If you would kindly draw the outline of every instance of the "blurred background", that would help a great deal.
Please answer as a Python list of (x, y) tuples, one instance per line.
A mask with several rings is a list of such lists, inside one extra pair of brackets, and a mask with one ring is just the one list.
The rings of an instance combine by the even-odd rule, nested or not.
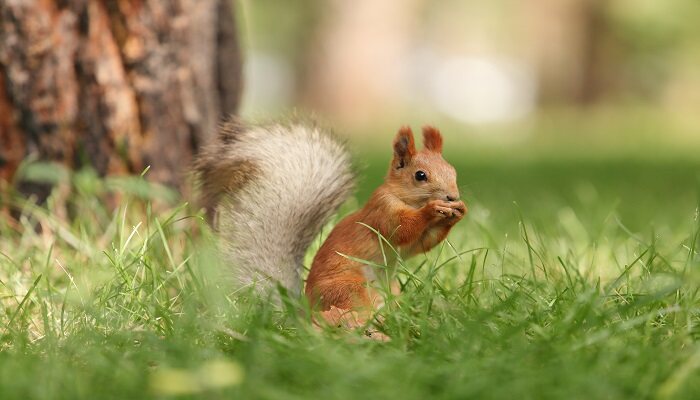
[(519, 212), (546, 226), (572, 217), (586, 229), (615, 217), (635, 230), (646, 230), (656, 221), (665, 224), (690, 223), (696, 215), (700, 154), (700, 2), (693, 0), (533, 0), (529, 1), (411, 0), (259, 0), (89, 1), (69, 0), (60, 2), (31, 0), (0, 3), (0, 184), (44, 199), (51, 190), (27, 186), (26, 181), (57, 181), (53, 168), (29, 169), (33, 161), (47, 161), (74, 169), (90, 168), (98, 175), (139, 175), (148, 168), (147, 177), (189, 193), (188, 168), (199, 146), (210, 141), (222, 116), (233, 113), (252, 120), (283, 118), (295, 113), (315, 115), (349, 141), (360, 177), (358, 201), (363, 201), (381, 181), (389, 161), (391, 139), (400, 125), (411, 125), (416, 132), (426, 123), (440, 127), (446, 139), (445, 157), (457, 167), (463, 194), (471, 206), (470, 221), (513, 229)]
[(391, 137), (401, 124), (411, 124), (416, 131), (424, 124), (436, 124), (446, 137), (446, 157), (458, 167), (464, 195), (472, 204), (471, 220), (505, 225), (517, 218), (518, 207), (535, 220), (554, 222), (572, 218), (589, 229), (613, 216), (640, 230), (647, 230), (654, 222), (691, 221), (697, 202), (700, 149), (700, 11), (700, 2), (689, 0), (545, 0), (523, 1), (411, 0), (303, 1), (244, 0), (240, 3), (245, 59), (242, 116), (254, 118), (287, 113), (292, 108), (319, 114), (351, 141), (363, 172), (360, 201), (381, 181), (389, 157)]
[(271, 110), (283, 111), (293, 107), (311, 110), (354, 127), (393, 119), (444, 120), (459, 124), (470, 133), (525, 135), (537, 134), (531, 122), (551, 113), (617, 114), (621, 118), (640, 119), (640, 113), (666, 119), (670, 125), (664, 134), (691, 134), (700, 124), (697, 108), (700, 103), (700, 3), (693, 0), (630, 0), (608, 1), (575, 0), (493, 1), (446, 0), (438, 3), (422, 0), (301, 1), (241, 0), (246, 49), (244, 115), (269, 114)]

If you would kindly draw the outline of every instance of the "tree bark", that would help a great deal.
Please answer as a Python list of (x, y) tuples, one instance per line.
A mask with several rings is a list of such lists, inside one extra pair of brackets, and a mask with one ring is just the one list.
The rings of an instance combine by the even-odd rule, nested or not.
[(236, 113), (241, 86), (241, 63), (232, 0), (1, 0), (0, 5), (0, 173), (0, 180), (10, 181), (20, 161), (28, 156), (61, 163), (73, 169), (90, 165), (101, 174), (139, 173), (150, 165), (149, 179), (182, 188), (187, 166), (198, 146), (215, 133), (216, 126), (222, 115)]

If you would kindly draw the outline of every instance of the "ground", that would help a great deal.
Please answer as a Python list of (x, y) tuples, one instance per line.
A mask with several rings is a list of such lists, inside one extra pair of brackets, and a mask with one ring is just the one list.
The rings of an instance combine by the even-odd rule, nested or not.
[[(245, 293), (228, 291), (209, 231), (200, 212), (173, 193), (148, 186), (140, 177), (99, 179), (88, 171), (67, 175), (36, 167), (34, 174), (60, 183), (44, 207), (18, 196), (12, 201), (24, 209), (18, 224), (0, 218), (0, 389), (2, 399), (161, 398), (407, 398), (697, 398), (700, 393), (700, 270), (698, 204), (700, 161), (691, 151), (661, 150), (654, 145), (612, 152), (585, 152), (542, 148), (535, 150), (495, 146), (493, 152), (455, 147), (445, 155), (456, 166), (469, 214), (452, 232), (447, 243), (424, 256), (401, 262), (398, 268), (404, 291), (382, 311), (390, 343), (377, 343), (350, 332), (313, 330), (300, 304), (290, 301), (281, 310)], [(361, 179), (357, 198), (344, 206), (340, 214), (353, 211), (380, 179), (389, 156), (378, 149), (376, 157), (355, 146)]]

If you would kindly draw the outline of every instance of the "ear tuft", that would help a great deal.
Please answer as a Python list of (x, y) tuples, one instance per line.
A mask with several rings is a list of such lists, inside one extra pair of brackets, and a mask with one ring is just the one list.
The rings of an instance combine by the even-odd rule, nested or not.
[(423, 132), (424, 144), (425, 148), (433, 152), (442, 153), (443, 141), (440, 131), (436, 128), (432, 126), (424, 126), (422, 132)]
[(392, 162), (393, 167), (397, 169), (403, 168), (410, 160), (414, 156), (416, 152), (414, 139), (412, 131), (409, 126), (403, 126), (399, 131), (394, 140), (393, 146), (394, 148), (394, 158)]

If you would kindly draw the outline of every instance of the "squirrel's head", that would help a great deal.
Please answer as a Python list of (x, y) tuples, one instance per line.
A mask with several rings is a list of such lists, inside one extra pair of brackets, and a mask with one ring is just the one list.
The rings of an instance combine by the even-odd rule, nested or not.
[(439, 130), (431, 126), (425, 126), (422, 131), (424, 147), (421, 151), (416, 151), (413, 133), (409, 127), (402, 127), (395, 138), (393, 144), (394, 153), (393, 158), (386, 182), (391, 188), (391, 192), (407, 204), (417, 207), (422, 206), (431, 200), (438, 200), (453, 201), (459, 199), (455, 168), (442, 158), (442, 144), (443, 140)]

